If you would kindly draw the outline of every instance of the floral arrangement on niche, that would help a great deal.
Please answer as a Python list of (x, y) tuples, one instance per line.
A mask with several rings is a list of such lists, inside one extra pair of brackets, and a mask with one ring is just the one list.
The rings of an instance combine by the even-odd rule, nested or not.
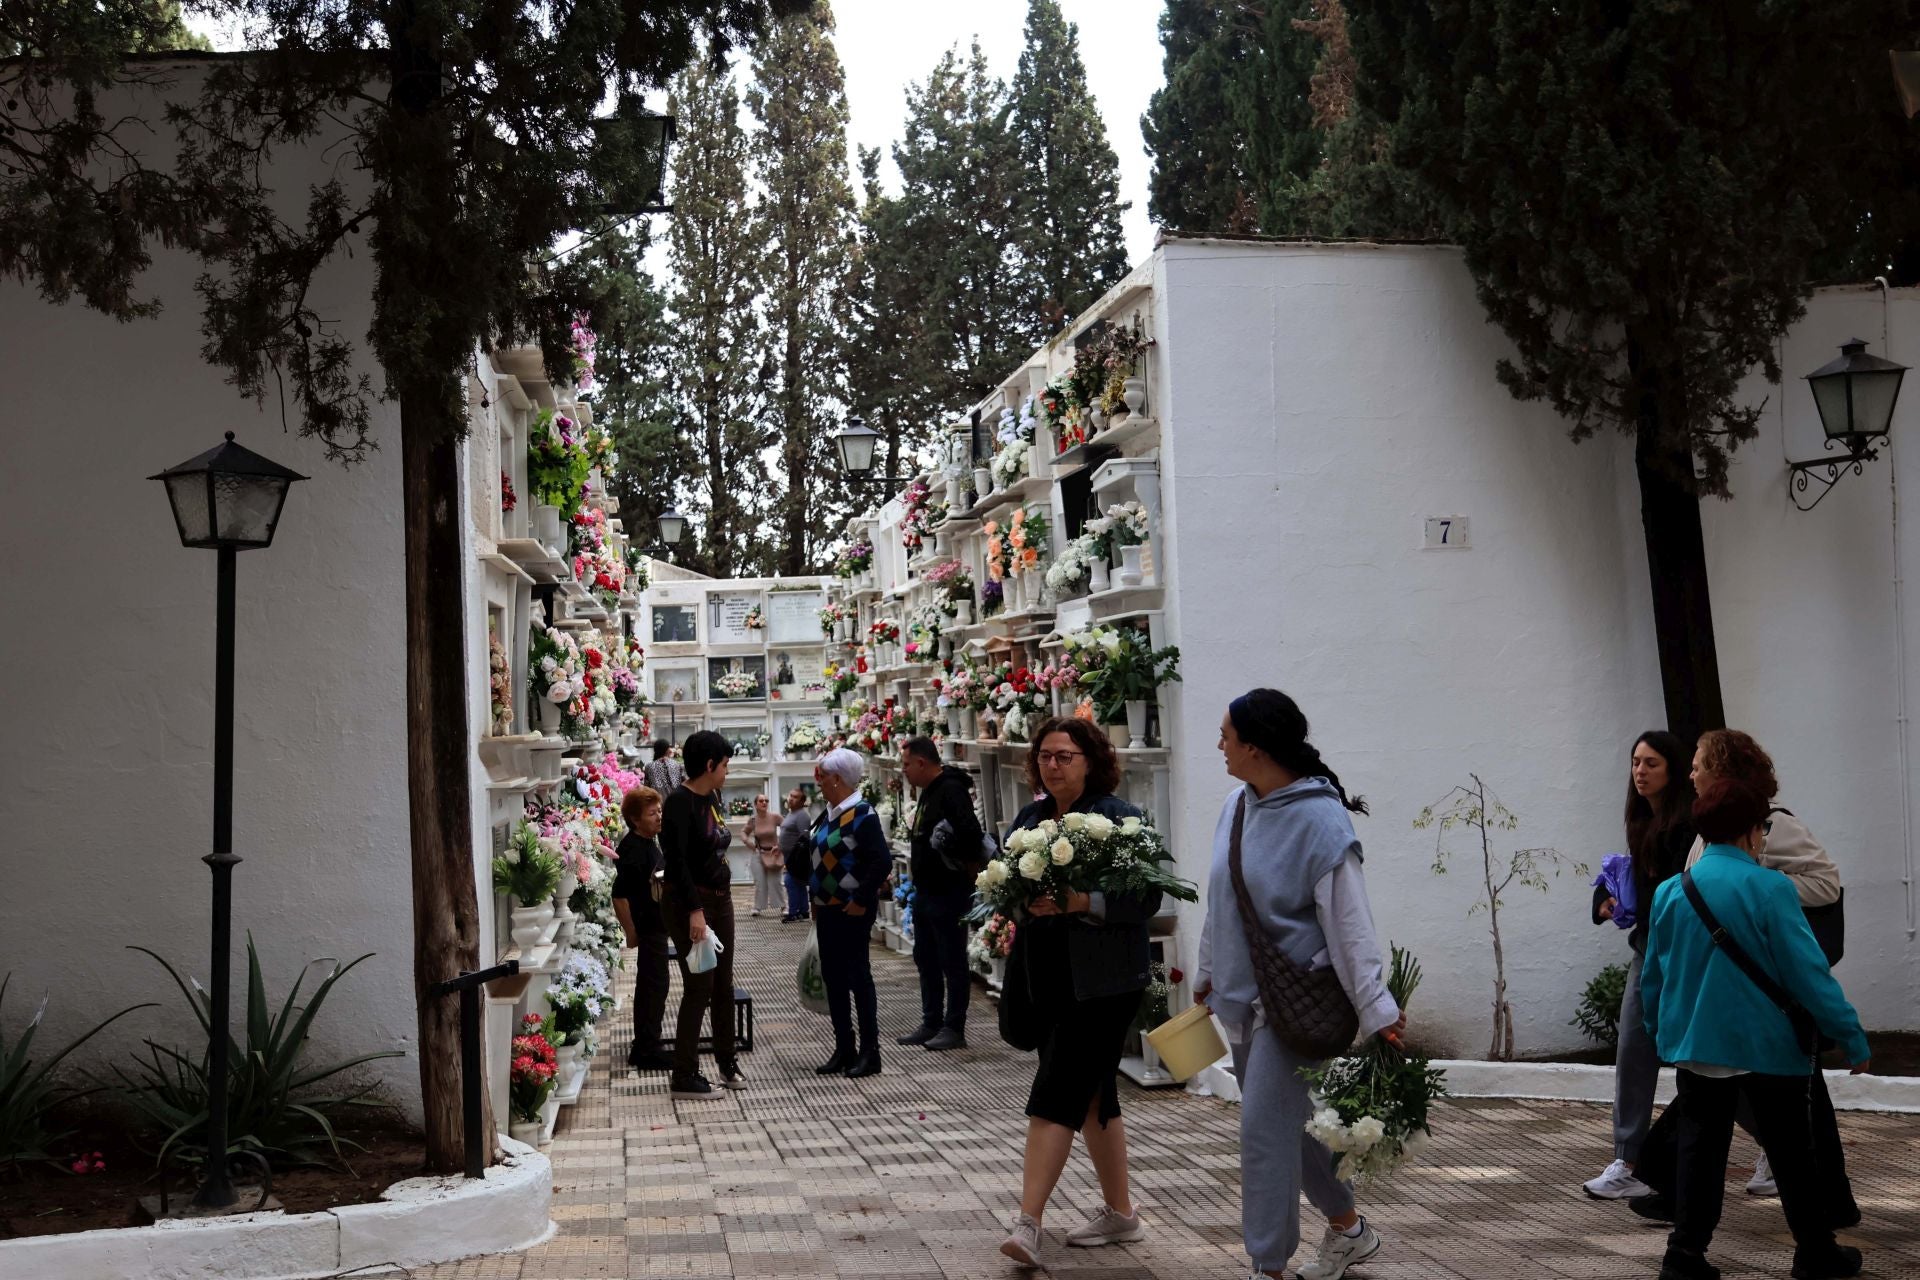
[(1104, 561), (1107, 557), (1095, 536), (1089, 533), (1084, 533), (1066, 542), (1045, 572), (1045, 583), (1059, 598), (1090, 580), (1095, 559)]
[(744, 628), (751, 631), (758, 631), (765, 628), (765, 620), (763, 610), (760, 605), (754, 605), (748, 611), (743, 620)]
[(530, 1013), (524, 1016), (522, 1034), (515, 1036), (511, 1041), (510, 1104), (513, 1120), (525, 1124), (540, 1123), (542, 1109), (555, 1088), (558, 1056), (544, 1032), (544, 1021), (538, 1014)]
[(543, 840), (537, 827), (524, 820), (514, 828), (501, 853), (495, 856), (491, 865), (492, 884), (496, 893), (509, 896), (522, 907), (536, 906), (552, 898), (561, 881), (562, 869), (560, 859)]
[(1020, 508), (1013, 512), (1007, 534), (1008, 556), (1014, 571), (1022, 574), (1036, 572), (1047, 550), (1048, 525), (1045, 518), (1035, 509)]
[(901, 497), (903, 508), (900, 525), (903, 546), (910, 554), (917, 553), (923, 546), (945, 514), (945, 505), (934, 501), (930, 487), (924, 479), (916, 478)]
[(987, 706), (998, 714), (1006, 737), (1013, 741), (1026, 741), (1035, 725), (1035, 718), (1044, 715), (1049, 705), (1031, 669), (1023, 665), (1003, 664), (993, 675), (988, 687)]
[(576, 391), (580, 393), (590, 392), (595, 387), (595, 359), (597, 343), (596, 335), (588, 325), (588, 317), (583, 314), (575, 316), (571, 326), (571, 335), (574, 364), (573, 372)]
[(595, 958), (577, 950), (570, 954), (564, 967), (551, 981), (546, 996), (561, 1043), (576, 1044), (582, 1040), (590, 1027), (613, 1008), (612, 982), (606, 968)]
[(514, 488), (510, 474), (503, 470), (501, 474), (501, 509), (503, 514), (511, 513), (516, 509), (518, 498)]
[(904, 652), (908, 662), (930, 662), (938, 659), (938, 644), (945, 616), (936, 604), (921, 605), (910, 620)]
[(754, 693), (758, 688), (758, 679), (751, 672), (726, 672), (714, 681), (714, 686), (725, 698), (732, 699), (744, 698)]
[(753, 813), (753, 805), (751, 800), (745, 797), (736, 796), (727, 801), (727, 815), (733, 818), (750, 817)]
[(490, 718), (489, 732), (493, 736), (505, 736), (512, 733), (514, 713), (511, 673), (507, 654), (494, 626), (490, 620), (489, 629)]
[(1001, 611), (1004, 606), (1004, 587), (999, 580), (990, 580), (981, 586), (980, 596), (981, 602), (981, 616), (990, 617)]
[(615, 608), (626, 583), (627, 567), (612, 545), (611, 532), (604, 512), (595, 507), (577, 512), (569, 522), (569, 537), (573, 571), (580, 584), (596, 595), (610, 610)]
[(802, 721), (791, 726), (788, 731), (784, 747), (788, 753), (816, 751), (822, 744), (825, 736), (820, 725), (810, 721)]
[(848, 664), (830, 663), (824, 667), (823, 674), (826, 684), (827, 697), (830, 703), (837, 706), (844, 695), (857, 686), (858, 680), (858, 670), (856, 666)]
[[(1010, 552), (1006, 534), (997, 521), (988, 520), (983, 523), (982, 533), (988, 584), (998, 592), (999, 585), (1006, 579)], [(983, 591), (983, 609), (986, 595)]]
[(573, 420), (550, 409), (541, 409), (535, 417), (529, 434), (528, 487), (536, 502), (560, 509), (562, 519), (569, 522), (582, 508), (585, 486), (593, 465), (585, 434)]
[(835, 601), (817, 612), (823, 635), (828, 638), (833, 637), (843, 619), (847, 616), (845, 606)]
[(958, 611), (953, 607), (960, 601), (972, 601), (974, 585), (969, 568), (960, 559), (950, 559), (931, 567), (925, 575), (924, 580), (939, 593), (943, 613), (951, 618)]
[(835, 559), (834, 572), (838, 578), (850, 579), (872, 568), (874, 549), (871, 541), (864, 538), (855, 538)]
[(901, 636), (901, 628), (898, 622), (888, 619), (879, 619), (869, 625), (868, 634), (871, 641), (883, 643), (897, 643)]
[(1147, 633), (1139, 628), (1122, 626), (1115, 628), (1098, 627), (1064, 637), (1064, 652), (1081, 670), (1079, 682), (1092, 699), (1095, 714), (1104, 723), (1122, 723), (1125, 718), (1125, 704), (1130, 701), (1149, 701), (1159, 685), (1180, 681), (1178, 646), (1153, 649)]
[(550, 627), (536, 617), (530, 627), (529, 685), (532, 696), (560, 708), (561, 728), (567, 737), (581, 736), (592, 723), (594, 713), (585, 686), (585, 662), (573, 637), (568, 631)]

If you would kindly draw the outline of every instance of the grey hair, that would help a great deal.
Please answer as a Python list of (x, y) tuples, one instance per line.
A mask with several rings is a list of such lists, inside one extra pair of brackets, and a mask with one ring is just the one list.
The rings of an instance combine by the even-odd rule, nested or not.
[(818, 767), (851, 788), (857, 788), (864, 776), (865, 766), (863, 758), (852, 750), (842, 747), (830, 751), (818, 761)]

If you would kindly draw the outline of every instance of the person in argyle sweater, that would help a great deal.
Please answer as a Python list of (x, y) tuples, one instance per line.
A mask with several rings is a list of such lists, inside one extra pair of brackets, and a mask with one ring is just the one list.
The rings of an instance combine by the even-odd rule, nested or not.
[[(811, 858), (810, 897), (835, 1038), (835, 1052), (815, 1072), (859, 1078), (879, 1073), (877, 999), (870, 964), (870, 939), (882, 887), (892, 868), (892, 855), (881, 821), (858, 791), (865, 764), (859, 755), (842, 747), (826, 754), (815, 766), (815, 778), (829, 806), (810, 832)], [(858, 1011), (858, 1039), (856, 1044), (854, 1012)]]

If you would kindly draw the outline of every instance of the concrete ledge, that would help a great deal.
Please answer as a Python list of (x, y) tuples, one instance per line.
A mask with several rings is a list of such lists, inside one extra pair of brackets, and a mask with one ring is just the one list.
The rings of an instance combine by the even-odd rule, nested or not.
[(476, 1182), (455, 1176), (411, 1179), (388, 1188), (379, 1202), (307, 1214), (261, 1213), (204, 1221), (171, 1220), (148, 1227), (100, 1230), (0, 1242), (0, 1276), (94, 1280), (303, 1280), (381, 1264), (415, 1266), (525, 1249), (545, 1241), (555, 1229), (548, 1218), (552, 1187), (550, 1162), (533, 1149), (502, 1136), (503, 1161)]
[[(1456, 1097), (1502, 1097), (1612, 1103), (1614, 1090), (1614, 1069), (1610, 1066), (1552, 1063), (1506, 1063), (1472, 1060), (1435, 1060), (1432, 1065), (1446, 1071), (1447, 1088)], [(1824, 1075), (1836, 1110), (1920, 1113), (1920, 1077), (1852, 1075), (1844, 1071), (1827, 1071)], [(1662, 1069), (1655, 1099), (1663, 1104), (1674, 1097), (1673, 1070)]]

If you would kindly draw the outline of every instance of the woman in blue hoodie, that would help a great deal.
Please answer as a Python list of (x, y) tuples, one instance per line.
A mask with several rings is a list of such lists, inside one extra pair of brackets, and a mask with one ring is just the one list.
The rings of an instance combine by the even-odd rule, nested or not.
[(1332, 967), (1357, 1013), (1361, 1036), (1404, 1030), (1406, 1018), (1387, 991), (1361, 868), (1361, 848), (1347, 814), (1368, 812), (1363, 800), (1349, 795), (1309, 741), (1307, 719), (1289, 696), (1271, 689), (1256, 689), (1232, 702), (1222, 723), (1220, 745), (1229, 774), (1243, 784), (1226, 799), (1217, 824), (1196, 990), (1227, 1027), (1241, 1089), (1243, 1239), (1256, 1271), (1278, 1279), (1300, 1241), (1299, 1198), (1302, 1191), (1329, 1222), (1317, 1260), (1297, 1272), (1303, 1280), (1336, 1280), (1380, 1250), (1383, 1242), (1357, 1211), (1351, 1187), (1335, 1178), (1335, 1155), (1303, 1131), (1311, 1106), (1300, 1069), (1317, 1065), (1295, 1055), (1267, 1027), (1228, 860), (1238, 826), (1243, 877), (1266, 932), (1295, 962), (1314, 968)]
[[(1750, 1105), (1759, 1141), (1769, 1159), (1796, 1247), (1791, 1275), (1797, 1280), (1826, 1280), (1860, 1273), (1861, 1252), (1836, 1244), (1821, 1196), (1813, 1147), (1810, 1076), (1818, 1068), (1812, 1031), (1816, 1028), (1844, 1048), (1856, 1074), (1866, 1071), (1871, 1055), (1857, 1015), (1832, 975), (1788, 877), (1755, 861), (1764, 844), (1770, 799), (1760, 788), (1739, 779), (1717, 779), (1703, 787), (1694, 808), (1695, 825), (1706, 846), (1695, 867), (1661, 885), (1654, 899), (1641, 980), (1643, 1014), (1662, 1061), (1675, 1063), (1680, 1101), (1674, 1224), (1660, 1273), (1661, 1280), (1718, 1280), (1719, 1272), (1704, 1257), (1721, 1215), (1727, 1159), (1736, 1108), (1743, 1097)], [(1778, 1001), (1790, 1002), (1802, 1025)], [(1754, 970), (1775, 990), (1765, 991)]]

